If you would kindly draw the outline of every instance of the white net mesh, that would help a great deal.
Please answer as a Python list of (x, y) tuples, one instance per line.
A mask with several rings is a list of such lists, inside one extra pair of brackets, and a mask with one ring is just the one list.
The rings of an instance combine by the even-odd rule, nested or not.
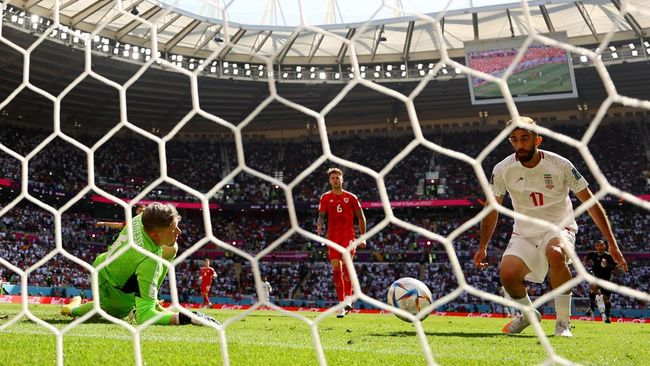
[[(21, 192), (15, 199), (0, 210), (1, 217), (25, 199), (53, 215), (55, 219), (55, 249), (24, 271), (1, 257), (0, 264), (21, 276), (22, 310), (0, 327), (0, 331), (4, 331), (25, 316), (56, 334), (57, 364), (64, 364), (63, 336), (96, 313), (132, 332), (136, 365), (142, 365), (140, 333), (157, 319), (135, 326), (104, 312), (96, 300), (94, 310), (59, 329), (33, 315), (28, 306), (28, 275), (58, 254), (85, 268), (92, 276), (92, 296), (99, 300), (97, 271), (110, 263), (110, 259), (96, 269), (71, 254), (62, 246), (61, 215), (92, 191), (122, 206), (127, 220), (131, 220), (131, 208), (163, 182), (175, 186), (201, 201), (206, 236), (180, 255), (170, 264), (135, 245), (131, 229), (128, 238), (130, 247), (168, 266), (172, 304), (190, 317), (195, 316), (179, 304), (175, 268), (207, 243), (214, 243), (251, 263), (259, 301), (249, 309), (227, 320), (221, 326), (211, 325), (219, 335), (223, 364), (229, 364), (227, 329), (262, 306), (267, 306), (285, 315), (299, 319), (308, 325), (319, 363), (326, 364), (326, 357), (319, 333), (318, 323), (341, 308), (342, 303), (311, 319), (264, 300), (259, 260), (275, 250), (291, 236), (298, 235), (315, 242), (324, 241), (321, 237), (301, 227), (295, 207), (293, 193), (303, 180), (327, 162), (365, 174), (375, 179), (385, 216), (346, 251), (328, 240), (327, 245), (343, 253), (345, 263), (350, 272), (356, 300), (361, 300), (378, 308), (396, 313), (412, 320), (417, 337), (428, 364), (436, 364), (436, 356), (432, 351), (420, 320), (426, 314), (466, 293), (500, 304), (521, 308), (517, 303), (480, 290), (468, 284), (452, 243), (463, 233), (477, 224), (493, 209), (510, 217), (540, 224), (557, 231), (559, 227), (537, 219), (530, 218), (499, 205), (494, 198), (481, 163), (519, 124), (515, 124), (501, 132), (475, 157), (440, 146), (424, 137), (414, 101), (444, 66), (460, 69), (463, 74), (476, 76), (498, 85), (504, 97), (508, 111), (513, 118), (519, 115), (506, 81), (530, 44), (537, 42), (562, 48), (575, 55), (587, 56), (601, 77), (608, 94), (583, 136), (578, 140), (542, 127), (534, 127), (536, 131), (547, 137), (576, 148), (595, 177), (600, 188), (593, 198), (575, 209), (576, 217), (584, 213), (606, 195), (614, 195), (645, 210), (650, 210), (650, 204), (609, 184), (587, 146), (610, 107), (615, 103), (650, 110), (650, 102), (622, 96), (618, 93), (598, 52), (556, 41), (543, 35), (532, 25), (529, 4), (522, 1), (520, 11), (524, 14), (527, 39), (514, 61), (502, 77), (481, 73), (455, 61), (448, 55), (441, 25), (446, 12), (441, 12), (434, 17), (422, 14), (409, 14), (389, 1), (380, 5), (375, 14), (387, 10), (428, 23), (432, 26), (432, 39), (440, 54), (440, 60), (408, 96), (362, 77), (356, 51), (361, 41), (353, 36), (349, 39), (325, 29), (304, 23), (294, 29), (294, 33), (309, 31), (333, 39), (346, 46), (354, 78), (319, 112), (297, 104), (278, 94), (275, 82), (278, 77), (274, 72), (278, 54), (266, 54), (233, 42), (233, 31), (228, 25), (228, 6), (216, 6), (224, 21), (222, 32), (224, 45), (245, 54), (265, 66), (268, 71), (269, 96), (238, 125), (204, 111), (199, 104), (198, 77), (203, 69), (191, 71), (161, 57), (151, 57), (128, 81), (121, 85), (93, 71), (91, 41), (114, 17), (119, 16), (138, 22), (150, 32), (152, 56), (158, 54), (158, 24), (131, 13), (132, 3), (116, 0), (112, 9), (85, 40), (85, 70), (58, 95), (53, 95), (29, 82), (30, 54), (55, 30), (74, 33), (61, 25), (59, 17), (61, 2), (56, 0), (51, 25), (29, 48), (23, 49), (0, 35), (0, 41), (24, 56), (24, 75), (22, 83), (0, 105), (0, 110), (9, 104), (21, 91), (28, 89), (48, 99), (54, 104), (53, 133), (26, 155), (22, 155), (0, 144), (0, 150), (22, 163)], [(349, 253), (360, 241), (372, 241), (373, 236), (390, 224), (409, 230), (429, 239), (443, 243), (459, 287), (437, 300), (416, 316), (394, 308), (363, 293)], [(465, 163), (471, 166), (489, 203), (477, 216), (467, 221), (447, 236), (442, 236), (396, 217), (392, 209), (384, 179), (402, 160), (419, 146)], [(339, 157), (332, 152), (326, 117), (357, 84), (400, 101), (407, 110), (414, 139), (379, 171)], [(259, 253), (252, 255), (214, 236), (210, 215), (209, 200), (242, 172), (282, 188), (285, 195), (291, 228)], [(315, 119), (323, 154), (288, 184), (250, 167), (245, 158), (242, 131), (273, 101)], [(201, 192), (168, 175), (167, 145), (194, 116), (201, 116), (232, 132), (235, 139), (237, 166), (215, 186), (207, 192)], [(160, 175), (127, 204), (95, 183), (94, 154), (122, 129), (127, 129), (157, 143), (159, 153)], [(127, 90), (155, 63), (189, 78), (192, 103), (192, 110), (166, 135), (159, 137), (130, 122), (127, 116)], [(66, 204), (57, 209), (34, 197), (28, 190), (28, 167), (33, 157), (57, 137), (86, 153), (88, 166), (88, 185)], [(119, 92), (120, 122), (90, 148), (63, 132), (60, 119), (61, 101), (72, 89), (89, 76)], [(596, 278), (587, 272), (575, 252), (570, 252), (578, 275), (558, 288), (535, 299), (534, 306), (540, 306), (583, 281), (595, 283), (604, 288), (645, 301), (650, 301), (648, 294)], [(639, 2), (623, 2), (615, 25), (602, 40), (599, 49), (604, 51), (627, 13), (649, 15), (647, 9), (637, 7)], [(533, 321), (534, 330), (547, 355), (546, 363), (572, 364), (570, 360), (558, 356), (538, 321)], [(206, 65), (220, 56), (218, 48), (203, 61)], [(356, 33), (361, 35), (370, 22), (365, 22)], [(166, 8), (156, 20), (164, 17), (172, 10)], [(531, 316), (534, 309), (524, 308)]]

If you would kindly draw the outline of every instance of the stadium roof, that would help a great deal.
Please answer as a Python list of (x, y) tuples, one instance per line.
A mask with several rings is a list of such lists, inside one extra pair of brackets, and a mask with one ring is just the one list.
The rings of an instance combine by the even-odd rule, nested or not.
[[(60, 24), (90, 33), (102, 25), (101, 36), (142, 47), (151, 47), (152, 30), (142, 19), (157, 25), (159, 51), (204, 58), (216, 53), (219, 60), (254, 62), (253, 54), (275, 56), (275, 62), (283, 64), (349, 64), (348, 48), (340, 39), (353, 39), (359, 62), (387, 62), (436, 59), (440, 47), (432, 22), (412, 12), (426, 12), (431, 19), (438, 17), (445, 44), (452, 57), (461, 56), (464, 42), (480, 39), (504, 38), (528, 34), (525, 13), (520, 2), (493, 0), (461, 0), (442, 5), (443, 1), (394, 0), (382, 5), (382, 1), (360, 0), (346, 2), (339, 0), (318, 1), (234, 0), (227, 2), (225, 10), (206, 1), (140, 0), (60, 0)], [(643, 39), (650, 28), (650, 2), (638, 0), (626, 2), (634, 6), (621, 18), (621, 0), (597, 0), (577, 1), (547, 0), (528, 2), (533, 28), (539, 32), (566, 32), (572, 44), (598, 44), (609, 31), (616, 29), (615, 39)], [(54, 19), (56, 0), (8, 0), (10, 5), (49, 19)], [(318, 32), (311, 26), (301, 25), (298, 4), (302, 4), (304, 24), (312, 24), (324, 31)], [(118, 10), (117, 4), (123, 4), (123, 11)]]
[[(117, 0), (62, 0), (60, 15), (60, 25), (91, 32), (102, 23), (101, 40), (92, 42), (91, 62), (93, 71), (122, 85), (141, 69), (143, 56), (138, 59), (113, 52), (119, 39), (123, 52), (125, 44), (148, 46), (151, 34), (132, 13), (136, 6), (138, 15), (158, 24), (160, 50), (200, 56), (216, 51), (222, 54), (221, 61), (244, 59), (240, 67), (251, 61), (251, 42), (262, 52), (284, 53), (283, 68), (297, 69), (296, 63), (338, 62), (338, 48), (332, 48), (327, 37), (320, 43), (308, 30), (297, 32), (294, 28), (274, 25), (245, 25), (229, 23), (228, 27), (216, 20), (195, 20), (186, 13), (144, 0), (125, 1), (122, 14), (114, 9)], [(574, 44), (583, 44), (593, 49), (612, 26), (619, 30), (601, 56), (612, 79), (620, 92), (625, 96), (648, 99), (647, 59), (650, 43), (643, 39), (650, 23), (650, 5), (636, 1), (643, 11), (633, 8), (628, 19), (619, 18), (618, 3), (595, 1), (576, 3), (550, 1), (530, 3), (530, 9), (542, 24), (540, 31), (566, 31)], [(24, 80), (24, 56), (7, 44), (6, 40), (27, 50), (41, 34), (50, 34), (29, 53), (29, 83), (55, 95), (62, 93), (84, 70), (86, 64), (85, 53), (74, 30), (53, 34), (52, 25), (54, 0), (32, 1), (10, 0), (2, 19), (2, 36), (5, 42), (0, 42), (0, 102), (9, 97)], [(192, 108), (189, 79), (183, 74), (153, 63), (127, 90), (128, 120), (143, 126), (164, 130), (174, 127)], [(234, 77), (226, 72), (214, 74), (206, 69), (198, 77), (199, 99), (202, 109), (236, 124), (242, 121), (269, 96), (269, 85), (266, 78)], [(441, 21), (451, 54), (462, 55), (462, 41), (473, 40), (475, 28), (480, 39), (510, 35), (508, 13), (513, 23), (513, 31), (516, 36), (524, 32), (519, 4), (473, 8), (477, 15), (472, 17), (472, 10), (449, 12)], [(453, 74), (431, 80), (414, 101), (420, 120), (428, 120), (475, 116), (488, 108), (491, 116), (508, 113), (504, 105), (471, 106), (467, 81), (463, 75)], [(91, 126), (110, 128), (120, 119), (120, 103), (115, 89), (90, 77), (72, 89), (61, 102), (61, 119), (64, 126), (81, 120), (85, 129)], [(380, 41), (375, 49), (374, 63), (402, 59), (405, 47), (404, 36), (412, 38), (407, 54), (409, 61), (436, 59), (436, 50), (430, 36), (431, 24), (411, 18), (394, 19), (375, 20), (366, 29), (384, 29), (385, 41)], [(329, 126), (346, 126), (378, 123), (399, 117), (400, 122), (408, 119), (402, 102), (357, 84), (327, 116)], [(322, 110), (343, 88), (346, 81), (296, 80), (287, 83), (283, 76), (275, 79), (278, 95), (316, 111)], [(24, 87), (1, 111), (0, 119), (21, 119), (27, 121), (44, 121), (47, 126), (52, 120), (52, 101)], [(248, 127), (251, 131), (303, 127), (310, 118), (274, 101)], [(595, 108), (608, 96), (599, 74), (589, 63), (574, 58), (579, 101)], [(520, 107), (528, 114), (575, 110), (576, 99), (567, 100), (529, 103)], [(410, 75), (405, 78), (394, 78), (384, 85), (408, 96), (422, 78)], [(323, 25), (329, 32), (354, 34), (356, 43), (365, 43), (363, 26), (352, 24)], [(229, 39), (237, 47), (226, 47), (227, 42), (213, 42), (217, 28), (224, 38), (228, 28), (235, 37)], [(359, 45), (360, 63), (372, 59), (367, 48)], [(192, 123), (191, 131), (204, 131), (204, 125)], [(418, 61), (406, 65), (417, 72)], [(540, 13), (546, 11), (548, 23)]]

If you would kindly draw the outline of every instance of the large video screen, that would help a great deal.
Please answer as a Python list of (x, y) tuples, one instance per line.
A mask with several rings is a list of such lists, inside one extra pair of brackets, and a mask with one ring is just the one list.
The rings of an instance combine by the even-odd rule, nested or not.
[[(515, 101), (525, 101), (570, 98), (577, 98), (577, 92), (570, 55), (565, 49), (532, 42), (506, 82)], [(512, 64), (526, 37), (515, 37), (506, 39), (488, 40), (465, 43), (466, 59), (467, 65), (472, 68), (497, 77), (501, 77), (508, 67)], [(470, 92), (473, 104), (486, 104), (503, 102), (503, 96), (497, 84), (484, 79), (471, 76), (469, 80)], [(568, 40), (565, 33), (553, 33), (546, 36), (557, 40), (564, 41)]]

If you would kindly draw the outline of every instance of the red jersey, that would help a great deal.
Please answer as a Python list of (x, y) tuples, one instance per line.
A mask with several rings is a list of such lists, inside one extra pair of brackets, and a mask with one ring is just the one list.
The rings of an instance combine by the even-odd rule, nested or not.
[(348, 245), (350, 241), (355, 239), (354, 223), (355, 211), (360, 210), (361, 205), (357, 197), (353, 194), (344, 190), (340, 195), (335, 194), (331, 191), (324, 193), (321, 197), (319, 205), (319, 212), (323, 212), (327, 214), (327, 238), (335, 242), (344, 246)]
[(211, 285), (213, 277), (215, 276), (215, 272), (213, 268), (211, 267), (201, 267), (200, 273), (201, 279), (201, 285), (202, 287), (209, 286)]

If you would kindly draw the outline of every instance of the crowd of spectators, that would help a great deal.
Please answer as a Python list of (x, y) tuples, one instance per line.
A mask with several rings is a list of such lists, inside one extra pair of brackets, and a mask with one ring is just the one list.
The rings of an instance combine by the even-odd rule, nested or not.
[[(469, 65), (471, 68), (500, 78), (512, 63), (520, 50), (516, 48), (509, 49), (502, 49), (482, 51), (472, 51), (468, 53)], [(565, 49), (551, 47), (544, 45), (530, 45), (513, 70), (512, 72), (513, 76), (522, 71), (537, 67), (541, 65), (558, 64), (567, 64), (567, 58)], [(474, 78), (472, 84), (475, 86), (481, 85), (489, 81), (478, 78)]]
[[(368, 241), (368, 247), (358, 254), (356, 268), (364, 294), (383, 300), (386, 289), (394, 279), (409, 276), (423, 279), (438, 298), (458, 286), (443, 244), (390, 223)], [(305, 252), (309, 260), (294, 262), (260, 261), (260, 268), (276, 290), (275, 297), (279, 299), (328, 300), (335, 299), (330, 277), (330, 266), (326, 259), (326, 247), (295, 234), (274, 250)], [(8, 211), (0, 220), (0, 256), (22, 270), (34, 265), (54, 249), (54, 220), (52, 215), (34, 206), (20, 206)], [(176, 276), (179, 295), (186, 299), (194, 295), (198, 286), (198, 270), (201, 258), (210, 257), (218, 274), (213, 295), (238, 299), (256, 294), (249, 262), (211, 243), (199, 249), (187, 260), (176, 267)], [(288, 217), (269, 211), (264, 213), (224, 213), (212, 215), (214, 235), (225, 242), (254, 255), (279, 238), (288, 229)], [(471, 227), (453, 240), (452, 245), (468, 283), (491, 293), (498, 293), (498, 261), (509, 236), (511, 219), (501, 215), (489, 253), (490, 266), (484, 271), (477, 271), (470, 262), (478, 239), (478, 225)], [(116, 230), (95, 226), (97, 219), (87, 212), (67, 212), (62, 215), (62, 245), (67, 252), (89, 263), (112, 242), (116, 234)], [(614, 206), (608, 212), (622, 249), (629, 254), (650, 252), (647, 231), (650, 215), (639, 209)], [(30, 286), (89, 288), (89, 272), (69, 259), (58, 254), (29, 273)], [(407, 221), (446, 237), (475, 214), (476, 210), (411, 210), (395, 211)], [(181, 253), (205, 236), (202, 218), (198, 211), (181, 210), (183, 234), (179, 239)], [(647, 292), (650, 262), (632, 259), (629, 274), (616, 274), (614, 282)], [(594, 241), (601, 237), (589, 218), (579, 217), (581, 232), (577, 237), (576, 250), (583, 254), (592, 249)], [(615, 306), (627, 308), (644, 307), (640, 302), (623, 296), (615, 296)], [(483, 300), (464, 294), (451, 304), (482, 304)], [(18, 275), (0, 265), (0, 276), (13, 283), (19, 283)], [(370, 228), (384, 218), (377, 211), (367, 210)], [(547, 285), (530, 285), (531, 296), (539, 295), (549, 290)], [(587, 296), (587, 286), (583, 284), (575, 289), (576, 297)], [(305, 229), (313, 231), (313, 217), (302, 224)], [(170, 292), (166, 284), (162, 293)]]
[[(383, 301), (387, 288), (394, 279), (407, 276), (423, 279), (437, 298), (456, 288), (457, 282), (442, 244), (390, 223), (370, 239), (366, 250), (359, 253), (356, 268), (363, 292)], [(385, 182), (390, 200), (415, 200), (429, 198), (466, 198), (475, 201), (484, 195), (470, 165), (418, 146), (385, 175)], [(95, 153), (95, 173), (97, 186), (119, 197), (134, 197), (145, 186), (157, 178), (160, 171), (159, 147), (151, 141), (126, 134), (110, 140)], [(294, 234), (274, 250), (306, 253), (309, 260), (297, 262), (261, 261), (260, 268), (274, 288), (276, 299), (335, 300), (324, 244)], [(648, 164), (643, 145), (636, 141), (638, 134), (635, 124), (601, 125), (588, 145), (600, 169), (612, 186), (634, 194), (648, 194), (645, 172)], [(0, 257), (24, 270), (35, 264), (55, 249), (54, 216), (33, 204), (20, 204), (0, 217)], [(82, 151), (60, 139), (55, 139), (29, 161), (30, 192), (44, 200), (55, 198), (61, 204), (87, 184), (87, 158)], [(205, 193), (238, 165), (233, 143), (205, 141), (189, 142), (175, 141), (166, 145), (168, 175)], [(212, 210), (209, 215), (214, 236), (255, 256), (279, 238), (291, 227), (288, 210), (282, 208), (262, 210)], [(115, 238), (116, 230), (94, 225), (99, 220), (124, 221), (124, 215), (119, 207), (100, 208), (86, 197), (61, 215), (62, 249), (90, 264)], [(196, 295), (199, 259), (210, 256), (218, 274), (213, 295), (237, 299), (255, 294), (250, 263), (209, 242), (176, 267), (177, 286), (182, 297)], [(303, 142), (244, 141), (244, 158), (249, 168), (290, 183), (323, 153), (320, 141), (306, 138)], [(478, 238), (478, 225), (471, 227), (453, 240), (452, 244), (468, 283), (490, 293), (498, 293), (497, 262), (510, 234), (511, 218), (501, 215), (489, 254), (491, 265), (488, 270), (479, 273), (470, 263)], [(332, 153), (380, 172), (412, 140), (412, 136), (390, 137), (342, 137), (331, 141)], [(606, 208), (623, 252), (650, 253), (648, 237), (650, 215), (643, 210), (613, 199)], [(221, 204), (284, 204), (286, 199), (283, 191), (271, 183), (244, 172), (238, 175), (211, 199)], [(89, 273), (78, 264), (58, 253), (29, 273), (29, 285), (36, 286), (89, 288)], [(446, 237), (479, 212), (479, 207), (449, 209), (395, 209), (396, 217)], [(300, 207), (297, 225), (314, 233), (317, 199), (328, 187), (324, 170), (330, 165), (324, 164), (294, 187), (294, 200)], [(442, 146), (476, 157), (499, 131), (482, 133), (443, 133), (429, 138)], [(34, 132), (15, 127), (0, 128), (0, 142), (24, 156), (48, 135), (44, 132)], [(182, 235), (179, 239), (181, 253), (206, 236), (202, 213), (197, 210), (182, 210)], [(362, 201), (379, 201), (376, 179), (352, 169), (346, 169), (346, 188), (359, 195)], [(630, 273), (616, 275), (614, 282), (647, 292), (650, 278), (650, 262), (632, 261)], [(569, 158), (597, 192), (598, 184), (577, 150), (546, 137), (543, 147)], [(586, 214), (577, 219), (581, 229), (575, 245), (578, 252), (589, 251), (600, 234)], [(146, 198), (197, 201), (196, 197), (163, 183)], [(18, 182), (21, 173), (19, 161), (0, 152), (0, 177)], [(495, 164), (512, 151), (505, 140), (482, 163), (487, 175)], [(418, 188), (426, 173), (433, 170), (439, 172), (438, 189), (428, 198)], [(648, 305), (623, 296), (614, 296), (615, 307), (638, 308)], [(384, 211), (368, 209), (366, 213), (369, 230), (384, 219)], [(552, 130), (580, 139), (585, 127), (563, 126)], [(16, 273), (0, 264), (0, 278), (15, 285), (20, 281)], [(463, 293), (450, 307), (486, 302)], [(12, 197), (5, 188), (1, 193), (0, 210)], [(532, 285), (530, 294), (538, 295), (548, 290), (546, 286)], [(587, 296), (586, 283), (575, 288), (576, 296)], [(170, 292), (165, 283), (163, 293)]]
[[(473, 169), (469, 164), (418, 146), (395, 165), (384, 177), (388, 196), (393, 201), (451, 198), (477, 199), (484, 196)], [(160, 175), (160, 160), (157, 143), (132, 133), (124, 133), (109, 140), (95, 152), (95, 180), (99, 188), (119, 197), (132, 198)], [(635, 123), (613, 123), (600, 126), (589, 143), (590, 150), (600, 169), (612, 186), (633, 194), (642, 194), (648, 191), (646, 173), (648, 162), (643, 144), (639, 140), (640, 134)], [(195, 141), (172, 141), (166, 145), (166, 163), (169, 176), (201, 192), (207, 192), (238, 166), (234, 142), (199, 140)], [(87, 159), (84, 152), (57, 137), (29, 161), (30, 191), (43, 200), (53, 199), (60, 204), (87, 184)], [(247, 165), (255, 170), (286, 183), (291, 182), (322, 154), (321, 142), (312, 137), (297, 141), (272, 141), (261, 139), (244, 139), (244, 158)], [(380, 172), (405, 147), (414, 139), (411, 135), (393, 137), (375, 136), (335, 138), (330, 141), (331, 150), (337, 156)], [(250, 202), (283, 204), (286, 200), (284, 192), (271, 183), (242, 171), (230, 181), (211, 199), (221, 203), (243, 203)], [(476, 157), (500, 131), (482, 131), (437, 133), (426, 137), (444, 147)], [(48, 136), (45, 132), (4, 125), (0, 132), (0, 142), (24, 156)], [(332, 164), (326, 163), (297, 184), (293, 192), (294, 202), (313, 204), (328, 187), (324, 172)], [(377, 182), (370, 176), (354, 169), (345, 169), (346, 188), (360, 196), (362, 201), (379, 201)], [(589, 182), (593, 191), (598, 191), (598, 183), (577, 149), (546, 136), (541, 148), (556, 152), (572, 161)], [(20, 161), (0, 152), (1, 178), (13, 180), (15, 187), (19, 187)], [(197, 199), (175, 186), (164, 184), (152, 190), (150, 199)], [(489, 176), (494, 165), (513, 151), (505, 139), (482, 163), (485, 173)], [(585, 130), (585, 125), (563, 125), (551, 129), (579, 140)], [(421, 188), (427, 172), (435, 172), (439, 175), (434, 185), (441, 187), (428, 193)]]

